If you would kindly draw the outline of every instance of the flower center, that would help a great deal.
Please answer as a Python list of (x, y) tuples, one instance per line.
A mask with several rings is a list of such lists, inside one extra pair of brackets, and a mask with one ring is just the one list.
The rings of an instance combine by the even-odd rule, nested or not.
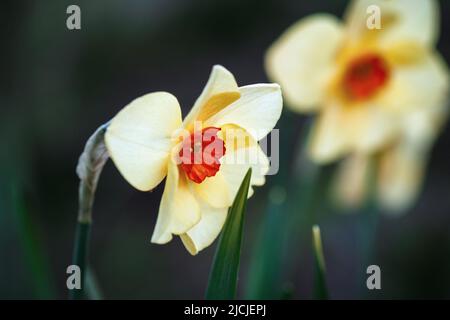
[(357, 58), (350, 63), (344, 75), (343, 81), (343, 85), (346, 92), (351, 99), (360, 100), (370, 98), (386, 83), (389, 78), (390, 71), (384, 59), (379, 54), (367, 54)]
[(186, 174), (188, 178), (196, 183), (201, 183), (208, 177), (212, 177), (219, 171), (220, 165), (220, 159), (226, 152), (224, 141), (217, 136), (217, 133), (222, 129), (214, 127), (209, 127), (199, 131), (195, 132), (183, 140), (181, 149), (179, 155), (181, 162), (180, 167)]

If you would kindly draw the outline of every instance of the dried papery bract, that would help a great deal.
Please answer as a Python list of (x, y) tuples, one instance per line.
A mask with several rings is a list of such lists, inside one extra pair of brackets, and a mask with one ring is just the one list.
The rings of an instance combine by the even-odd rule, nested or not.
[(98, 128), (88, 140), (86, 144), (83, 152), (80, 157), (77, 165), (76, 172), (80, 180), (79, 193), (79, 203), (78, 222), (91, 222), (92, 216), (92, 209), (95, 193), (100, 175), (105, 164), (109, 157), (109, 155), (104, 142), (104, 135), (109, 124), (109, 122)]
[(73, 264), (79, 267), (81, 271), (81, 289), (72, 289), (70, 292), (70, 299), (81, 299), (84, 297), (85, 279), (85, 275), (87, 268), (90, 226), (92, 221), (92, 208), (94, 203), (95, 193), (100, 175), (105, 164), (109, 157), (104, 140), (104, 136), (109, 122), (98, 128), (88, 140), (86, 144), (83, 152), (80, 157), (76, 170), (78, 176), (80, 180), (79, 191), (79, 208), (77, 222), (77, 226), (73, 256)]

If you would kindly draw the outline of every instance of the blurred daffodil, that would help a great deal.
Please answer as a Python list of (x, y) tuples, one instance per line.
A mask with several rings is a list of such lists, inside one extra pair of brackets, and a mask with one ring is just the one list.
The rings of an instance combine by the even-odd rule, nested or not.
[[(377, 154), (379, 198), (388, 209), (401, 210), (410, 205), (420, 185), (428, 152), (445, 121), (447, 113), (446, 101), (449, 84), (448, 69), (440, 55), (434, 49), (438, 37), (439, 9), (435, 0), (357, 0), (352, 2), (342, 22), (330, 15), (319, 14), (308, 17), (291, 26), (268, 51), (266, 59), (266, 68), (270, 77), (281, 84), (288, 105), (298, 112), (318, 112), (309, 146), (310, 157), (317, 163), (326, 163), (350, 154), (341, 167), (341, 190), (345, 201), (358, 202), (364, 193), (362, 187), (368, 166), (368, 159)], [(375, 5), (380, 9), (381, 29), (369, 28), (367, 22), (370, 17), (367, 10)]]
[[(252, 166), (251, 185), (263, 185), (270, 165), (268, 159), (257, 143), (273, 129), (280, 116), (282, 108), (282, 100), (280, 88), (277, 84), (258, 84), (239, 87), (231, 73), (221, 66), (215, 66), (205, 88), (186, 118), (182, 121), (179, 103), (174, 96), (166, 92), (156, 92), (145, 95), (133, 101), (118, 113), (112, 120), (107, 130), (105, 138), (107, 148), (113, 161), (125, 179), (138, 190), (147, 191), (152, 190), (166, 177), (166, 181), (156, 225), (151, 242), (162, 244), (169, 242), (173, 235), (179, 235), (188, 251), (194, 255), (212, 243), (224, 225), (228, 208), (231, 204), (246, 172)], [(245, 139), (245, 143), (236, 143), (236, 134), (228, 135), (233, 130), (239, 132)], [(256, 161), (249, 161), (248, 154), (258, 155)]]

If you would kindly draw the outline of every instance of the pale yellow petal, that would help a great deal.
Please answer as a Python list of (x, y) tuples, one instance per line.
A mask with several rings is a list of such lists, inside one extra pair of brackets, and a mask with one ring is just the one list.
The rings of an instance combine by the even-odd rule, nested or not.
[(239, 126), (247, 131), (254, 139), (258, 141), (267, 135), (273, 129), (281, 114), (283, 102), (279, 85), (275, 84), (256, 84), (238, 88), (241, 94), (241, 98), (225, 108), (206, 121), (206, 126), (212, 126), (219, 127), (232, 124)]
[(203, 91), (184, 121), (184, 125), (188, 130), (192, 129), (195, 121), (204, 121), (218, 112), (233, 102), (239, 99), (240, 95), (238, 87), (234, 77), (227, 69), (219, 65), (215, 65), (213, 68), (208, 81)]
[(380, 167), (378, 187), (379, 199), (382, 205), (389, 211), (400, 213), (404, 212), (414, 204), (421, 190), (430, 151), (435, 141), (448, 119), (448, 107), (446, 103), (441, 105), (429, 105), (421, 109), (408, 114), (401, 120), (402, 130), (402, 136), (397, 144), (383, 152), (380, 159)]
[(222, 175), (227, 184), (229, 194), (231, 201), (229, 206), (234, 199), (245, 175), (250, 167), (252, 168), (252, 174), (250, 182), (249, 198), (253, 193), (252, 186), (262, 186), (265, 182), (265, 176), (269, 172), (270, 166), (270, 162), (267, 156), (258, 144), (253, 144), (246, 148), (239, 148), (232, 152), (228, 152), (221, 160), (222, 164), (218, 174)]
[(180, 235), (186, 232), (199, 222), (201, 217), (199, 205), (192, 192), (189, 187), (187, 179), (184, 175), (180, 175), (178, 166), (171, 160), (168, 165), (168, 172), (164, 190), (160, 205), (156, 226), (151, 241), (154, 243), (163, 244), (169, 242), (172, 238), (172, 234)]
[(440, 105), (430, 105), (427, 107), (408, 114), (404, 117), (403, 122), (404, 139), (418, 150), (424, 149), (426, 150), (433, 144), (435, 139), (442, 130), (445, 124), (448, 120), (449, 110), (447, 103), (444, 103)]
[(382, 207), (387, 210), (394, 213), (403, 213), (414, 204), (420, 192), (422, 186), (427, 157), (427, 154), (410, 147), (406, 144), (402, 143), (385, 152), (380, 159), (378, 181), (378, 195), (379, 201)]
[(197, 196), (214, 208), (222, 208), (230, 206), (232, 202), (232, 196), (228, 189), (228, 184), (224, 177), (221, 173), (221, 167), (214, 177), (207, 177), (203, 182), (199, 184), (192, 182), (192, 187)]
[(346, 208), (356, 208), (362, 205), (366, 199), (368, 188), (368, 182), (370, 170), (370, 164), (369, 155), (360, 153), (355, 153), (345, 158), (339, 165), (333, 187), (335, 196), (339, 204), (340, 205)]
[(375, 152), (394, 140), (400, 131), (400, 125), (399, 118), (392, 115), (384, 110), (382, 106), (371, 101), (365, 103), (351, 104), (346, 104), (336, 100), (325, 105), (318, 118), (313, 129), (310, 144), (310, 153), (313, 160), (319, 163), (325, 163), (336, 160), (346, 153), (354, 151), (365, 153)]
[(172, 146), (171, 137), (174, 130), (181, 126), (181, 112), (177, 99), (171, 94), (164, 92), (155, 92), (136, 99), (126, 106), (112, 119), (105, 136), (105, 140), (108, 151), (113, 161), (120, 172), (127, 181), (138, 190), (146, 191), (150, 190), (160, 183), (167, 173), (167, 164)]
[(330, 103), (325, 105), (319, 116), (315, 121), (314, 124), (308, 145), (309, 153), (313, 161), (320, 163), (327, 163), (336, 160), (346, 152), (348, 151), (348, 142), (347, 135), (345, 131), (346, 121), (344, 113), (341, 106), (337, 103)]
[(328, 82), (335, 69), (335, 60), (343, 38), (343, 29), (341, 24), (333, 15), (317, 14), (301, 20), (289, 28), (273, 45), (267, 52), (265, 63), (266, 69), (270, 78), (281, 85), (283, 89), (283, 94), (289, 107), (302, 111), (312, 110), (320, 106), (324, 99)]
[(200, 251), (212, 244), (220, 233), (226, 220), (228, 208), (214, 208), (209, 206), (205, 203), (201, 203), (200, 207), (201, 213), (201, 220), (192, 228), (180, 236), (182, 241), (186, 248), (192, 255), (196, 255)]
[(375, 152), (392, 142), (397, 136), (399, 132), (399, 122), (398, 118), (385, 111), (381, 105), (371, 102), (359, 105), (352, 106), (344, 112), (346, 125), (342, 128), (342, 132), (345, 133), (349, 145), (352, 150), (368, 153)]
[(436, 105), (442, 105), (447, 98), (449, 87), (449, 75), (448, 68), (442, 58), (436, 53), (426, 53), (421, 59), (417, 60), (413, 63), (397, 65), (392, 70), (391, 78), (386, 89), (382, 91), (376, 101), (389, 112), (402, 114), (409, 113), (414, 110)]
[[(368, 38), (372, 37), (381, 47), (388, 47), (398, 42), (411, 41), (430, 47), (435, 45), (438, 36), (439, 26), (439, 9), (437, 1), (431, 0), (354, 0), (347, 10), (346, 19), (349, 34), (352, 39), (359, 41), (363, 38)], [(371, 21), (372, 10), (371, 12), (369, 6), (376, 6), (380, 9), (381, 17), (381, 30), (367, 28), (367, 20)]]

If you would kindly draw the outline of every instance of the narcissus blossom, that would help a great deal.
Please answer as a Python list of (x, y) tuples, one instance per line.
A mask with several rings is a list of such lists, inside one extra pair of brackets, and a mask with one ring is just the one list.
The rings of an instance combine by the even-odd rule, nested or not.
[(112, 119), (105, 136), (106, 145), (113, 161), (124, 178), (135, 188), (142, 191), (152, 190), (165, 178), (165, 185), (152, 242), (162, 244), (169, 242), (174, 235), (179, 235), (190, 254), (195, 254), (211, 244), (220, 232), (227, 216), (227, 212), (249, 167), (252, 167), (251, 186), (263, 185), (269, 168), (269, 160), (257, 142), (272, 130), (280, 116), (282, 108), (281, 88), (276, 84), (258, 84), (239, 87), (231, 73), (221, 66), (214, 66), (207, 85), (189, 113), (182, 122), (180, 106), (176, 98), (168, 92), (156, 92), (145, 95), (133, 101), (123, 109)]
[[(280, 37), (268, 51), (266, 59), (266, 69), (271, 78), (281, 84), (288, 105), (295, 110), (301, 112), (317, 113), (309, 147), (310, 158), (319, 163), (327, 163), (352, 154), (343, 165), (342, 188), (348, 190), (348, 198), (359, 199), (362, 192), (359, 187), (365, 175), (368, 159), (376, 154), (379, 170), (379, 200), (388, 208), (401, 210), (410, 204), (420, 185), (428, 152), (447, 118), (446, 98), (449, 85), (448, 68), (435, 48), (439, 27), (439, 12), (437, 2), (432, 0), (358, 0), (352, 2), (342, 22), (328, 14), (317, 14), (306, 18), (293, 25)], [(381, 16), (381, 29), (370, 29), (366, 21), (371, 18), (366, 10), (373, 5), (379, 6)]]

